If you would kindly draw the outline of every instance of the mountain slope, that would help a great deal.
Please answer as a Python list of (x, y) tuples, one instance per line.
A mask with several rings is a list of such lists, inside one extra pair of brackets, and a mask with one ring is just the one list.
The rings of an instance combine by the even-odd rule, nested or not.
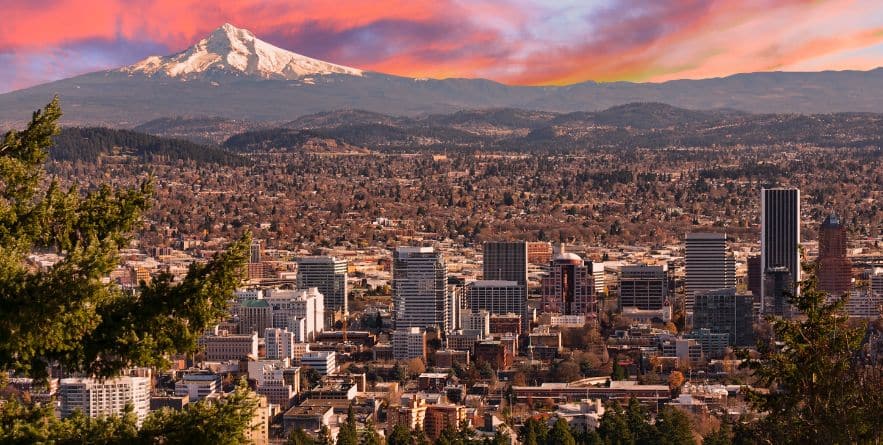
[(268, 45), (247, 31), (225, 25), (186, 51), (167, 57), (155, 56), (125, 68), (87, 74), (0, 95), (0, 127), (21, 122), (24, 115), (48, 102), (54, 94), (59, 94), (66, 113), (65, 124), (131, 127), (150, 120), (174, 116), (216, 116), (228, 119), (288, 122), (307, 114), (346, 109), (405, 116), (452, 112), (467, 109), (511, 108), (558, 112), (596, 111), (634, 102), (657, 102), (690, 109), (733, 109), (756, 113), (883, 112), (883, 70), (804, 73), (753, 73), (713, 79), (672, 81), (661, 83), (586, 83), (557, 87), (509, 86), (483, 79), (414, 79), (358, 70), (312, 59)]

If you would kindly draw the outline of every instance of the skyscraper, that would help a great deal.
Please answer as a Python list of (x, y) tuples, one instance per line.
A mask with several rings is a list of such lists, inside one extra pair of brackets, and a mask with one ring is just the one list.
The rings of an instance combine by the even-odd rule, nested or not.
[(542, 306), (543, 312), (567, 315), (589, 315), (597, 312), (597, 296), (595, 290), (591, 263), (587, 266), (577, 254), (560, 252), (551, 262), (549, 275), (542, 279)]
[(326, 256), (313, 256), (296, 259), (298, 264), (297, 281), (298, 288), (303, 289), (314, 287), (323, 295), (326, 318), (332, 319), (334, 312), (348, 314), (348, 306), (347, 297), (348, 293), (347, 274), (348, 261)]
[(735, 274), (735, 261), (732, 255), (728, 252), (726, 234), (708, 233), (688, 233), (686, 237), (685, 260), (686, 275), (685, 280), (685, 302), (686, 310), (692, 311), (695, 297), (699, 293), (710, 290), (735, 287), (736, 283)]
[(790, 282), (789, 288), (796, 291), (798, 282), (801, 278), (801, 268), (799, 256), (800, 230), (800, 191), (796, 189), (776, 188), (772, 189), (762, 189), (761, 198), (761, 269), (765, 278), (761, 281), (761, 306), (766, 311), (770, 290), (767, 285), (771, 282), (767, 277), (773, 270), (778, 277), (772, 281), (780, 280), (785, 272), (789, 276)]
[(528, 279), (528, 244), (523, 241), (515, 241), (511, 242), (485, 242), (483, 250), (483, 280), (489, 280), (515, 281), (526, 288)]
[(393, 276), (392, 283), (396, 330), (414, 327), (424, 328), (435, 325), (446, 333), (450, 328), (450, 300), (447, 294), (447, 269), (442, 255), (431, 247), (400, 247), (395, 250), (393, 257)]
[(737, 294), (735, 287), (704, 291), (696, 294), (693, 312), (693, 330), (708, 329), (715, 333), (725, 333), (729, 335), (729, 345), (734, 346), (749, 346), (754, 343), (753, 326), (753, 296), (744, 294)]
[(830, 294), (839, 296), (847, 292), (851, 284), (851, 272), (852, 264), (847, 255), (847, 233), (838, 216), (831, 213), (821, 225), (819, 235), (818, 280), (818, 288)]
[(642, 310), (658, 310), (669, 304), (668, 293), (668, 277), (666, 269), (662, 266), (636, 265), (638, 266), (622, 266), (620, 273), (620, 293), (619, 304), (620, 308), (627, 307), (635, 307)]

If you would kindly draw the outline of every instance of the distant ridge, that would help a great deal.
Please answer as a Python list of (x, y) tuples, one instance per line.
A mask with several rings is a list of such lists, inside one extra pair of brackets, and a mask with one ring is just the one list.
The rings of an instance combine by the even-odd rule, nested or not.
[[(753, 113), (788, 113), (883, 112), (883, 69), (864, 71), (830, 71), (806, 73), (770, 72), (739, 74), (722, 78), (671, 81), (661, 83), (589, 82), (557, 87), (510, 86), (484, 79), (416, 79), (360, 70), (311, 58), (267, 44), (248, 31), (226, 23), (189, 48), (171, 56), (153, 56), (126, 67), (87, 74), (0, 95), (0, 125), (20, 123), (29, 112), (42, 106), (56, 94), (60, 95), (67, 125), (97, 125), (132, 128), (148, 121), (176, 116), (215, 116), (227, 119), (288, 123), (305, 115), (344, 109), (409, 117), (477, 109), (518, 109), (545, 112), (593, 112), (636, 102), (660, 103), (690, 110), (740, 110)], [(371, 119), (365, 114), (354, 118)]]

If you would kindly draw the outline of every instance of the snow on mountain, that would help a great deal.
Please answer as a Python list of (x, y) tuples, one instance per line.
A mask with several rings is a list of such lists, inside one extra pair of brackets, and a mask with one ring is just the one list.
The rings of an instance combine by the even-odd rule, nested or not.
[(226, 23), (192, 47), (180, 53), (165, 57), (153, 56), (119, 70), (131, 74), (139, 73), (151, 76), (158, 74), (183, 78), (196, 77), (209, 71), (226, 71), (272, 79), (297, 79), (312, 75), (342, 74), (362, 76), (364, 71), (357, 69), (325, 62), (282, 49), (256, 38), (252, 32)]

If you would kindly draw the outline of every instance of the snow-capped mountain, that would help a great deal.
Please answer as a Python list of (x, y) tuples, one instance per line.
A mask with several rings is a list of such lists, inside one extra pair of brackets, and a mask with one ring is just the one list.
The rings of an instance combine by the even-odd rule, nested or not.
[(306, 57), (274, 46), (256, 38), (251, 32), (225, 24), (183, 52), (167, 56), (153, 56), (127, 67), (89, 73), (0, 95), (0, 130), (7, 123), (21, 124), (32, 111), (44, 105), (58, 94), (65, 112), (64, 125), (101, 125), (127, 128), (158, 118), (178, 116), (214, 116), (255, 121), (289, 121), (303, 115), (332, 110), (357, 109), (393, 115), (414, 115), (500, 107), (553, 111), (596, 111), (632, 102), (660, 102), (684, 108), (702, 109), (727, 108), (756, 112), (819, 113), (843, 111), (883, 112), (883, 70), (800, 73), (769, 72), (741, 74), (722, 78), (646, 83), (615, 82), (607, 83), (587, 82), (563, 86), (511, 86), (484, 79), (416, 79), (351, 68)]
[(186, 50), (170, 56), (151, 56), (134, 64), (120, 69), (121, 72), (132, 74), (140, 73), (149, 76), (160, 74), (170, 77), (194, 78), (206, 73), (227, 72), (239, 75), (243, 74), (270, 79), (281, 79), (292, 80), (314, 75), (341, 74), (362, 76), (363, 72), (357, 69), (325, 62), (282, 49), (256, 38), (252, 32), (226, 23)]

